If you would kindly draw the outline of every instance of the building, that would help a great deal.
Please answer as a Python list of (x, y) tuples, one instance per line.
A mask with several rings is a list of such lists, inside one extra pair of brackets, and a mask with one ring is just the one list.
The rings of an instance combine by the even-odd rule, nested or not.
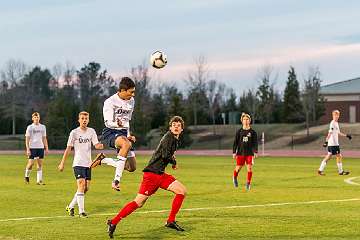
[(360, 122), (360, 78), (356, 78), (348, 80), (327, 85), (321, 87), (320, 92), (325, 98), (325, 108), (326, 110), (325, 115), (320, 118), (320, 123), (328, 123), (332, 118), (331, 114), (332, 110), (336, 109), (340, 110), (341, 114), (340, 121), (350, 123)]

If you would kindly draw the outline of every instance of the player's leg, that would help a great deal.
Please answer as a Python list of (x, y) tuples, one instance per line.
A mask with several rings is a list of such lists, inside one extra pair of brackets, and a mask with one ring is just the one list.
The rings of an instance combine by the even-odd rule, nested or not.
[[(184, 229), (178, 225), (176, 221), (175, 221), (177, 213), (178, 213), (181, 207), (185, 197), (187, 191), (185, 186), (179, 181), (174, 179), (171, 175), (167, 175), (166, 179), (164, 180), (165, 184), (165, 185), (172, 180), (174, 180), (169, 186), (168, 184), (167, 190), (172, 192), (176, 194), (173, 200), (171, 210), (165, 226), (170, 228), (175, 229), (178, 231), (184, 231)], [(159, 187), (163, 188), (164, 183)]]
[(43, 166), (43, 159), (39, 158), (36, 162), (37, 162), (37, 185), (46, 185), (43, 182), (43, 170), (42, 172)]
[(343, 169), (342, 160), (342, 156), (340, 153), (336, 155), (336, 159), (338, 170), (339, 175), (347, 175), (351, 173), (348, 171), (344, 171)]
[(246, 162), (247, 168), (247, 173), (246, 190), (248, 191), (250, 190), (251, 182), (253, 173), (252, 171), (253, 163), (252, 165), (253, 160), (253, 156), (247, 156)]
[(125, 170), (129, 171), (130, 172), (134, 172), (136, 169), (136, 158), (134, 153), (132, 152), (134, 151), (129, 151), (129, 152), (126, 163), (125, 164)]
[(84, 204), (85, 200), (85, 194), (86, 182), (85, 178), (81, 178), (77, 179), (77, 200), (79, 212), (79, 217), (87, 217), (86, 213), (85, 212), (85, 208)]
[(112, 188), (115, 190), (120, 191), (120, 183), (123, 171), (124, 171), (125, 165), (127, 158), (128, 153), (131, 147), (131, 143), (127, 138), (123, 136), (120, 136), (116, 138), (115, 142), (115, 146), (119, 151), (118, 150), (117, 160), (117, 164), (115, 172), (114, 180), (112, 184)]
[(233, 183), (235, 187), (238, 187), (238, 180), (237, 178), (239, 173), (241, 169), (244, 165), (245, 164), (245, 160), (244, 156), (237, 155), (236, 158), (236, 164), (233, 174)]
[(318, 170), (318, 174), (324, 176), (322, 175), (326, 175), (323, 173), (327, 163), (331, 158), (332, 154), (331, 151), (328, 151), (327, 155), (326, 155), (322, 161)]
[(34, 158), (32, 155), (33, 154), (31, 154), (28, 159), (27, 166), (26, 164), (25, 171), (25, 183), (29, 183), (29, 179), (32, 168), (34, 164), (35, 159)]

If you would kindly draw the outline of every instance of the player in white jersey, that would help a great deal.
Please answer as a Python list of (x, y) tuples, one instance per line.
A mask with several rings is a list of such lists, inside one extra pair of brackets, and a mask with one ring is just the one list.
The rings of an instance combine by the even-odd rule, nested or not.
[(331, 159), (332, 155), (335, 155), (336, 157), (337, 164), (338, 170), (339, 175), (347, 175), (351, 172), (347, 171), (344, 171), (342, 165), (342, 156), (340, 152), (340, 148), (338, 136), (341, 135), (339, 136), (347, 137), (350, 141), (353, 137), (349, 134), (345, 134), (340, 131), (340, 126), (339, 128), (338, 120), (340, 116), (340, 112), (339, 110), (335, 110), (332, 112), (332, 116), (333, 120), (331, 121), (327, 137), (325, 142), (322, 147), (328, 147), (328, 152), (324, 159), (322, 161), (318, 170), (318, 174), (323, 176), (324, 175), (324, 170), (328, 161)]
[(93, 168), (104, 163), (105, 163), (116, 168), (114, 179), (112, 183), (112, 188), (117, 191), (120, 191), (120, 182), (124, 168), (130, 172), (136, 171), (136, 160), (134, 151), (131, 144), (136, 141), (135, 137), (130, 134), (130, 122), (134, 108), (135, 84), (129, 77), (123, 77), (120, 82), (118, 92), (105, 100), (103, 108), (103, 114), (105, 126), (102, 132), (102, 141), (108, 146), (117, 150), (117, 159), (110, 158), (106, 158), (103, 153), (98, 154), (91, 167)]
[(89, 189), (91, 178), (91, 170), (90, 166), (92, 162), (91, 159), (91, 145), (93, 144), (96, 149), (103, 149), (103, 144), (99, 143), (96, 132), (93, 128), (87, 127), (89, 120), (89, 113), (83, 111), (79, 113), (79, 117), (78, 121), (80, 125), (78, 128), (72, 130), (69, 136), (66, 149), (64, 153), (61, 161), (58, 167), (59, 171), (63, 171), (65, 162), (68, 155), (73, 147), (75, 152), (72, 166), (73, 166), (74, 173), (77, 183), (77, 191), (70, 204), (66, 207), (66, 211), (68, 212), (70, 216), (74, 216), (74, 208), (76, 204), (78, 204), (79, 212), (79, 217), (87, 217), (84, 206), (84, 195)]
[(25, 183), (29, 183), (30, 172), (36, 159), (37, 161), (37, 185), (44, 185), (43, 180), (42, 170), (44, 155), (44, 149), (46, 154), (48, 154), (48, 144), (46, 134), (46, 128), (44, 124), (40, 124), (40, 115), (37, 111), (32, 114), (32, 119), (33, 123), (27, 127), (25, 137), (26, 153), (28, 157), (28, 162), (25, 169)]

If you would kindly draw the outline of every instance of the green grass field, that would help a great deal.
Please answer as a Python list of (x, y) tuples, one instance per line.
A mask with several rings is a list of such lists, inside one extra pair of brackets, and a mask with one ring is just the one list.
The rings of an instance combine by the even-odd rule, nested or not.
[[(158, 210), (170, 210), (172, 193), (160, 190), (141, 208), (120, 223), (115, 234), (115, 239), (359, 239), (360, 215), (360, 186), (350, 185), (344, 182), (344, 178), (360, 176), (360, 163), (358, 159), (345, 159), (344, 166), (352, 171), (351, 176), (337, 176), (334, 160), (328, 164), (325, 178), (315, 174), (321, 159), (311, 158), (258, 158), (254, 167), (253, 187), (250, 192), (243, 192), (242, 188), (235, 189), (232, 185), (233, 162), (230, 158), (220, 157), (200, 157), (178, 156), (179, 168), (176, 172), (169, 168), (168, 172), (174, 175), (187, 186), (188, 194), (177, 220), (187, 230), (180, 233), (163, 227), (169, 212), (150, 212)], [(36, 171), (32, 172), (30, 186), (23, 183), (23, 174), (26, 161), (23, 156), (10, 156), (0, 155), (0, 239), (107, 239), (106, 226), (105, 221), (116, 213), (124, 204), (133, 199), (138, 189), (142, 174), (142, 170), (149, 156), (138, 156), (138, 170), (133, 173), (124, 172), (121, 193), (111, 190), (110, 184), (113, 176), (114, 168), (107, 166), (101, 166), (93, 171), (93, 178), (90, 190), (86, 196), (85, 206), (90, 218), (84, 219), (66, 216), (64, 209), (75, 193), (75, 183), (72, 171), (70, 157), (63, 173), (58, 172), (56, 168), (61, 156), (57, 155), (50, 156), (45, 160), (44, 175), (45, 186), (35, 185)], [(241, 182), (245, 180), (244, 168), (240, 175)], [(328, 201), (328, 200), (345, 200), (347, 201)], [(268, 205), (272, 203), (279, 203), (279, 205)], [(235, 208), (229, 206), (244, 206)]]

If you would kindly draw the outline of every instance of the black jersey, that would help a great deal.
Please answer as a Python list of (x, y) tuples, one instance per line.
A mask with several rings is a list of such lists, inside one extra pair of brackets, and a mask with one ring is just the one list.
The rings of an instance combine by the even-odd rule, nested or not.
[(233, 145), (233, 153), (238, 155), (247, 156), (253, 156), (255, 152), (256, 154), (258, 151), (258, 144), (257, 133), (252, 129), (244, 130), (246, 129), (240, 128), (236, 133), (236, 134)]
[(158, 174), (163, 174), (165, 170), (165, 169), (169, 163), (176, 165), (176, 161), (174, 155), (174, 154), (177, 149), (179, 141), (169, 130), (162, 138), (160, 142), (152, 156), (148, 164), (144, 169), (143, 172), (152, 172)]

